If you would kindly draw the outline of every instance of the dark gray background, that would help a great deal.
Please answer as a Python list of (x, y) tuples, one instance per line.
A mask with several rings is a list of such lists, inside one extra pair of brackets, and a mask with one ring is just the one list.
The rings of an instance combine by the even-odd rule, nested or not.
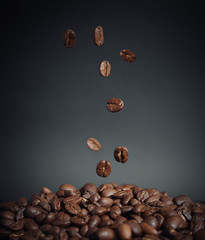
[[(205, 101), (204, 94), (205, 69), (204, 4), (195, 1), (75, 1), (8, 1), (1, 9), (1, 122), (1, 149), (0, 200), (14, 200), (23, 196), (29, 197), (34, 193), (40, 192), (42, 186), (47, 186), (55, 192), (62, 183), (73, 184), (78, 188), (91, 181), (97, 185), (114, 181), (119, 184), (124, 183), (133, 183), (145, 188), (155, 188), (161, 191), (167, 191), (169, 195), (187, 194), (195, 201), (205, 201), (204, 160), (205, 151), (204, 144)], [(129, 161), (124, 165), (115, 161), (113, 157), (114, 147), (124, 144), (129, 150)], [(95, 171), (97, 163), (104, 159), (112, 163), (112, 173), (106, 179), (98, 177)], [(125, 106), (121, 112), (111, 113), (106, 110), (106, 101), (113, 97), (118, 97), (124, 100)], [(70, 27), (77, 35), (76, 45), (71, 49), (67, 49), (63, 46), (62, 39), (63, 32)], [(100, 24), (104, 29), (105, 43), (100, 47), (94, 46), (92, 36), (94, 28)], [(98, 65), (103, 60), (110, 61), (112, 69), (109, 78), (102, 78), (98, 72)], [(94, 136), (102, 143), (102, 150), (94, 153), (86, 147), (86, 139)], [(135, 63), (126, 63), (119, 56), (120, 51), (127, 48), (133, 50), (137, 57)]]

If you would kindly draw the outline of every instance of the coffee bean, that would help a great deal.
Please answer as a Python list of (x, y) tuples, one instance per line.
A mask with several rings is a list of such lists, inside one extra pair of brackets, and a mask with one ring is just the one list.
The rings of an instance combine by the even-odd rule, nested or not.
[(178, 205), (178, 206), (183, 204), (186, 203), (189, 205), (191, 201), (191, 200), (188, 196), (182, 195), (178, 195), (180, 196), (175, 197), (173, 200), (174, 203)]
[(97, 139), (93, 138), (88, 138), (87, 141), (87, 145), (91, 150), (95, 151), (99, 151), (101, 149), (101, 145), (99, 141)]
[(168, 235), (172, 237), (177, 235), (177, 231), (176, 233), (177, 228), (181, 221), (180, 217), (178, 216), (171, 216), (169, 217), (165, 220), (164, 225), (163, 224), (165, 230)]
[(137, 192), (136, 196), (139, 201), (144, 202), (149, 196), (149, 195), (148, 191), (144, 190), (141, 190)]
[(141, 225), (142, 230), (144, 234), (157, 235), (158, 235), (158, 233), (156, 229), (151, 226), (147, 223), (146, 222), (142, 222)]
[(116, 147), (114, 151), (114, 156), (116, 160), (117, 161), (123, 163), (127, 162), (128, 158), (128, 150), (127, 148), (123, 146), (118, 146), (120, 147)]
[(40, 209), (36, 207), (30, 206), (28, 205), (25, 210), (25, 214), (30, 218), (34, 218), (41, 213)]
[(127, 240), (131, 239), (132, 235), (132, 231), (130, 226), (128, 224), (122, 223), (124, 224), (119, 225), (117, 230), (118, 230), (119, 235), (122, 240)]
[(101, 197), (110, 197), (114, 195), (114, 194), (118, 191), (112, 188), (106, 188), (108, 189), (104, 189), (101, 193)]
[(99, 66), (99, 71), (100, 75), (104, 77), (108, 77), (110, 75), (111, 71), (111, 66), (109, 62), (110, 61), (105, 61), (107, 60), (103, 61), (102, 61)]
[(115, 220), (116, 218), (117, 220), (117, 217), (121, 215), (122, 212), (121, 211), (120, 207), (116, 205), (115, 205), (111, 208), (110, 213), (110, 217)]
[(124, 106), (124, 102), (119, 98), (111, 98), (113, 99), (109, 99), (107, 102), (107, 105), (106, 106), (108, 111), (113, 112), (118, 112), (122, 110)]
[(3, 218), (14, 220), (15, 214), (11, 211), (4, 211), (0, 213), (0, 217)]
[(65, 31), (63, 37), (63, 42), (64, 46), (68, 48), (72, 48), (75, 44), (76, 40), (76, 35), (74, 31), (70, 29), (69, 29)]
[(111, 228), (103, 227), (98, 230), (97, 231), (97, 235), (99, 240), (114, 240), (115, 238), (115, 234), (114, 232)]
[(75, 203), (71, 202), (72, 203), (65, 204), (65, 208), (68, 212), (69, 213), (72, 215), (76, 215), (81, 212), (81, 209), (79, 205)]
[(121, 51), (120, 54), (121, 57), (124, 61), (129, 62), (134, 62), (136, 58), (136, 57), (135, 53), (128, 49), (125, 49)]
[(101, 221), (100, 217), (97, 215), (93, 215), (90, 219), (88, 223), (88, 225), (89, 229), (95, 227), (97, 227)]
[(87, 224), (86, 224), (82, 226), (80, 230), (80, 232), (81, 236), (85, 236), (89, 228)]
[(96, 215), (101, 216), (107, 213), (107, 209), (104, 207), (95, 207), (93, 211), (92, 212), (93, 215)]
[(133, 236), (138, 236), (138, 237), (142, 235), (142, 230), (139, 223), (135, 220), (127, 220), (125, 223), (129, 225), (132, 231)]
[(104, 42), (104, 37), (103, 28), (100, 26), (99, 26), (95, 28), (94, 33), (94, 42), (97, 46), (101, 46)]
[(59, 240), (68, 240), (69, 238), (68, 239), (68, 234), (65, 232), (60, 232), (59, 236)]
[(103, 177), (107, 177), (110, 173), (111, 171), (111, 163), (105, 160), (101, 160), (98, 164), (96, 170), (96, 171), (98, 175), (99, 176)]
[(108, 197), (102, 197), (99, 201), (99, 203), (102, 207), (109, 208), (111, 207), (113, 203), (113, 199)]

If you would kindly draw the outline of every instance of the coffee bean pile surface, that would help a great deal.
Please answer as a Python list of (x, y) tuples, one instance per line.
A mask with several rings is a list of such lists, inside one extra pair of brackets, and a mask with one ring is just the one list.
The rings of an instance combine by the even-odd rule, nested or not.
[(23, 240), (76, 240), (80, 239), (85, 240), (91, 239), (102, 240), (172, 240), (205, 240), (205, 205), (192, 201), (188, 196), (182, 195), (174, 197), (168, 196), (167, 192), (161, 192), (155, 189), (144, 189), (132, 184), (124, 184), (119, 186), (115, 183), (103, 184), (98, 187), (91, 183), (87, 183), (81, 188), (77, 190), (73, 185), (67, 184), (61, 185), (56, 193), (44, 186), (39, 194), (34, 194), (28, 202), (26, 198), (21, 198), (16, 201), (4, 202), (0, 203), (0, 239)]

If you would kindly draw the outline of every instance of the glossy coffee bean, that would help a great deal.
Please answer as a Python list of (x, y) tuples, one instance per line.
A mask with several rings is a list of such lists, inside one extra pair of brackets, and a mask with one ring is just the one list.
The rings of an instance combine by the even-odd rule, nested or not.
[(109, 175), (111, 172), (111, 163), (105, 160), (101, 160), (98, 164), (96, 170), (96, 171), (98, 175), (98, 176), (105, 177), (109, 176)]
[(97, 236), (99, 240), (114, 240), (115, 238), (115, 234), (114, 232), (111, 228), (103, 227), (98, 230), (97, 231)]
[(70, 214), (72, 215), (76, 215), (81, 212), (81, 209), (79, 205), (73, 202), (66, 204), (65, 207), (66, 211)]
[(94, 31), (94, 41), (95, 45), (100, 46), (104, 43), (104, 35), (103, 28), (100, 26), (99, 26), (95, 28)]
[(189, 206), (189, 204), (191, 201), (191, 200), (188, 196), (182, 195), (178, 195), (180, 196), (176, 196), (173, 200), (174, 203), (179, 206), (180, 205), (185, 204), (183, 203), (187, 203)]
[(122, 223), (124, 224), (119, 225), (117, 229), (120, 237), (122, 240), (127, 240), (131, 239), (132, 235), (132, 231), (130, 226), (128, 224)]
[(142, 230), (140, 224), (135, 220), (127, 220), (125, 223), (129, 225), (132, 231), (132, 235), (138, 237), (142, 235)]
[(122, 212), (119, 206), (115, 205), (111, 208), (110, 213), (110, 218), (114, 219), (112, 220), (118, 219), (116, 218), (120, 216)]
[(97, 139), (93, 138), (88, 138), (87, 141), (87, 145), (91, 150), (95, 151), (99, 151), (101, 149), (101, 145), (99, 141)]
[(109, 62), (110, 61), (105, 61), (107, 60), (103, 61), (102, 61), (99, 66), (99, 71), (100, 75), (104, 77), (108, 77), (110, 75), (111, 71), (111, 66)]
[(117, 161), (123, 163), (127, 162), (128, 158), (128, 149), (124, 146), (118, 146), (120, 147), (116, 147), (114, 151), (114, 157), (116, 160)]
[(76, 40), (76, 35), (74, 31), (70, 29), (69, 29), (65, 31), (63, 37), (63, 42), (64, 46), (68, 48), (72, 48), (75, 44)]
[(158, 233), (156, 229), (151, 226), (147, 223), (146, 222), (142, 222), (141, 225), (142, 230), (144, 234), (157, 235), (158, 235)]
[(124, 102), (119, 98), (112, 98), (107, 101), (107, 105), (106, 106), (108, 111), (113, 112), (118, 112), (122, 110), (124, 106)]
[(129, 62), (134, 62), (136, 58), (136, 57), (135, 53), (128, 49), (125, 49), (121, 51), (120, 54), (121, 57), (124, 61)]

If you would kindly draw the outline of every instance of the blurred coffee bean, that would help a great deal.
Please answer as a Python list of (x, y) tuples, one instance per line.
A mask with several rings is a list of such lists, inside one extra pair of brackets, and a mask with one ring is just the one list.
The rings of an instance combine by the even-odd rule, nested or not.
[(142, 222), (141, 225), (140, 225), (144, 234), (157, 235), (158, 235), (158, 233), (156, 229), (147, 223), (146, 222)]
[(108, 111), (113, 112), (118, 112), (122, 110), (124, 106), (124, 102), (119, 98), (112, 98), (108, 100), (107, 103), (106, 107)]
[(88, 138), (87, 140), (87, 144), (88, 148), (89, 148), (94, 151), (99, 151), (101, 149), (101, 145), (99, 141), (97, 139), (93, 138)]
[(134, 62), (136, 58), (136, 57), (135, 53), (128, 49), (125, 49), (121, 51), (120, 54), (121, 57), (124, 61), (129, 62)]
[(99, 71), (100, 75), (104, 77), (108, 77), (110, 75), (111, 71), (111, 66), (109, 62), (110, 61), (105, 61), (107, 60), (103, 61), (102, 61), (99, 66)]
[(99, 26), (95, 28), (94, 31), (94, 41), (95, 45), (100, 46), (104, 43), (104, 35), (103, 28), (100, 26)]
[(178, 195), (180, 196), (175, 196), (177, 197), (173, 198), (173, 202), (177, 205), (178, 205), (178, 206), (183, 204), (186, 203), (189, 205), (191, 201), (191, 200), (188, 196), (182, 195)]
[(65, 31), (63, 37), (63, 42), (64, 46), (68, 48), (72, 48), (75, 44), (76, 40), (76, 35), (74, 31), (70, 29), (69, 29)]
[(99, 230), (97, 230), (96, 234), (97, 232), (97, 236), (99, 240), (114, 240), (115, 238), (115, 234), (114, 232), (111, 228), (104, 227), (100, 228)]
[(124, 224), (119, 225), (117, 229), (120, 237), (122, 240), (126, 240), (131, 239), (132, 235), (132, 231), (130, 226), (128, 224), (122, 223)]

